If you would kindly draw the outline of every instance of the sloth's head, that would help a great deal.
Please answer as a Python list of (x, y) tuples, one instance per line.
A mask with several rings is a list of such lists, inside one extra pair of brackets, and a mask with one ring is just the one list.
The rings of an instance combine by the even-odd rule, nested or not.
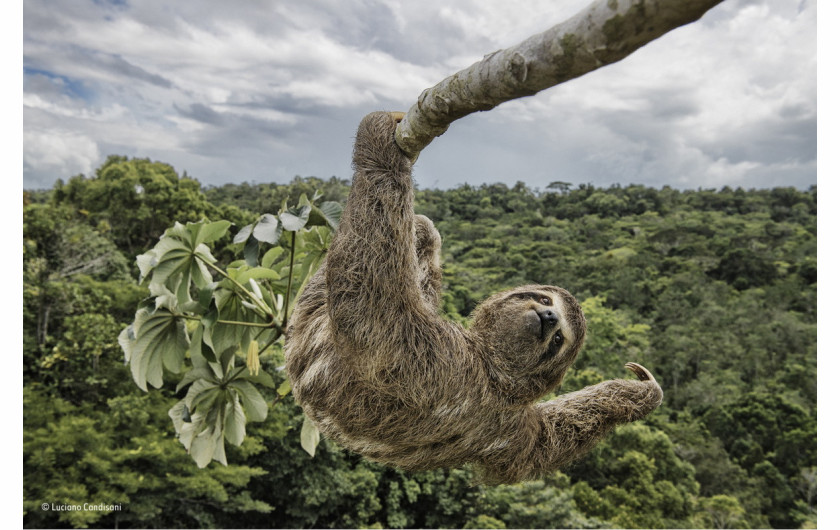
[(562, 380), (565, 373), (576, 357), (584, 341), (586, 330), (586, 322), (579, 304), (568, 291), (554, 286), (529, 285), (497, 293), (480, 304), (475, 310), (470, 331), (480, 342), (498, 374), (504, 377), (511, 385), (511, 399), (517, 402), (531, 402), (555, 388)]

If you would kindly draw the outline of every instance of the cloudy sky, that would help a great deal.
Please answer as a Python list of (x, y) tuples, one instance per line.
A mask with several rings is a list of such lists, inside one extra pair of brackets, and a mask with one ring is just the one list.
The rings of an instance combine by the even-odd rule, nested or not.
[[(353, 135), (359, 119), (371, 110), (407, 110), (423, 90), (497, 49), (507, 48), (574, 15), (591, 0), (422, 0), (289, 0), (234, 2), (227, 0), (62, 0), (26, 0), (23, 4), (23, 188), (50, 188), (56, 179), (93, 172), (110, 153), (163, 161), (209, 185), (247, 181), (286, 182), (295, 175), (348, 178)], [(418, 186), (443, 188), (465, 183), (525, 181), (530, 187), (543, 188), (555, 180), (602, 185), (636, 183), (677, 188), (807, 186), (816, 183), (817, 91), (816, 0), (726, 0), (697, 23), (673, 31), (623, 61), (544, 92), (460, 120), (423, 152), (414, 168)]]

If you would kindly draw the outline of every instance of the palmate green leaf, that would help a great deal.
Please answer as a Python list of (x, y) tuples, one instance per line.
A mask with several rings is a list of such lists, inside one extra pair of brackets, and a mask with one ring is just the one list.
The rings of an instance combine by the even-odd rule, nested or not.
[(295, 275), (300, 281), (300, 287), (294, 294), (290, 302), (290, 313), (294, 308), (298, 299), (307, 283), (317, 271), (323, 256), (315, 253), (311, 253), (306, 255), (302, 263), (295, 266)]
[(225, 235), (230, 225), (229, 221), (218, 221), (211, 223), (206, 222), (182, 224), (177, 223), (167, 231), (153, 249), (137, 257), (137, 262), (141, 272), (141, 281), (151, 274), (151, 285), (160, 291), (163, 287), (176, 295), (179, 305), (184, 306), (191, 302), (190, 289), (193, 284), (200, 289), (212, 283), (212, 278), (205, 262), (213, 263), (216, 261), (206, 243), (214, 241)]
[(259, 241), (275, 245), (281, 232), (283, 228), (279, 222), (277, 216), (269, 214), (263, 214), (257, 222), (253, 230), (253, 237)]
[(229, 386), (238, 392), (242, 400), (242, 405), (249, 421), (264, 421), (267, 416), (268, 408), (267, 403), (258, 390), (249, 382), (242, 379), (237, 379), (230, 382)]
[[(212, 326), (205, 325), (209, 330), (209, 337), (205, 336), (205, 341), (212, 346), (217, 355), (230, 348), (238, 348), (246, 352), (249, 343), (260, 330), (255, 327), (215, 322)], [(218, 320), (237, 322), (244, 322), (261, 323), (266, 322), (258, 314), (244, 306), (233, 290), (220, 287), (214, 294), (214, 300), (218, 313)]]
[(229, 221), (222, 220), (222, 221), (209, 222), (203, 221), (183, 225), (177, 221), (173, 227), (166, 230), (165, 235), (178, 238), (187, 243), (189, 247), (194, 249), (205, 243), (213, 242), (226, 234), (231, 224)]
[(215, 307), (211, 307), (201, 318), (200, 324), (196, 331), (201, 331), (200, 338), (194, 334), (191, 343), (190, 356), (194, 364), (199, 363), (202, 356), (207, 362), (216, 362), (218, 359), (213, 341), (213, 334), (218, 316), (218, 312)]
[(210, 365), (217, 364), (214, 352), (203, 342), (204, 329), (202, 324), (198, 325), (191, 338), (189, 350), (193, 368), (187, 372), (176, 388), (177, 393), (184, 387), (199, 379), (204, 379), (215, 382), (220, 382), (222, 374), (212, 369)]
[(179, 400), (179, 401), (169, 409), (168, 414), (173, 423), (176, 433), (178, 434), (179, 440), (185, 447), (187, 451), (192, 440), (188, 433), (184, 433), (183, 428), (186, 423), (191, 423), (197, 419), (191, 415), (191, 421), (189, 422), (185, 421), (185, 416), (184, 411), (189, 412), (189, 407), (186, 403), (186, 399)]
[(308, 416), (304, 415), (304, 419), (301, 431), (300, 442), (305, 451), (312, 457), (314, 457), (317, 446), (320, 441), (320, 434), (317, 428)]
[(204, 468), (211, 462), (216, 451), (217, 444), (220, 437), (208, 430), (193, 437), (188, 452), (199, 468)]
[(189, 408), (185, 405), (183, 405), (183, 409), (181, 419), (182, 417), (183, 422), (187, 423), (191, 423), (192, 421), (191, 415), (189, 411)]
[[(281, 279), (280, 273), (270, 268), (257, 266), (250, 266), (246, 264), (238, 267), (228, 267), (227, 272), (232, 280), (242, 285), (246, 285), (252, 280), (269, 280), (276, 281)], [(222, 286), (228, 289), (233, 289), (234, 285), (230, 282), (224, 282)]]
[(245, 281), (264, 279), (273, 280), (279, 280), (280, 276), (275, 270), (263, 267), (251, 267), (253, 268), (241, 269), (237, 272), (236, 280), (241, 283)]
[[(237, 285), (248, 286), (252, 281), (259, 280), (264, 280), (277, 281), (281, 279), (281, 275), (276, 271), (272, 269), (264, 267), (254, 266), (237, 262), (235, 266), (229, 266), (226, 271), (230, 279), (226, 279), (220, 282), (220, 288), (216, 293), (226, 291), (234, 294), (239, 293)], [(261, 283), (262, 288), (257, 290), (252, 290), (256, 295), (264, 300), (269, 298), (273, 298), (273, 294), (267, 286)], [(265, 315), (263, 311), (258, 314), (254, 313), (248, 320), (248, 322), (265, 322)], [(216, 299), (217, 305), (222, 312), (224, 307), (232, 301), (227, 295), (226, 297)]]
[[(206, 466), (212, 458), (216, 448), (212, 443), (215, 417), (219, 414), (213, 405), (224, 390), (215, 382), (205, 379), (197, 379), (191, 386), (184, 399), (176, 403), (169, 411), (169, 415), (172, 421), (180, 442), (200, 467)], [(184, 407), (191, 412), (191, 422), (184, 422)]]
[[(242, 341), (241, 334), (249, 331), (246, 329), (242, 329), (238, 326), (224, 325), (217, 325), (216, 322), (219, 319), (234, 321), (245, 312), (232, 289), (219, 288), (214, 294), (214, 301), (217, 311), (212, 323), (205, 326), (209, 335), (205, 341), (212, 346), (214, 351), (219, 352), (231, 347), (235, 347)], [(224, 316), (221, 315), (224, 310)]]
[(225, 449), (225, 445), (223, 439), (224, 434), (220, 428), (219, 433), (215, 435), (216, 441), (216, 445), (214, 454), (213, 459), (217, 461), (226, 466), (227, 466), (226, 454)]
[(259, 263), (259, 242), (252, 234), (247, 240), (244, 248), (244, 252), (245, 262), (250, 266), (257, 266)]
[[(224, 434), (223, 429), (215, 425), (212, 427), (206, 427), (201, 431), (190, 436), (191, 440), (190, 446), (188, 452), (199, 468), (204, 468), (214, 459), (227, 466), (226, 456), (224, 446)], [(190, 432), (196, 431), (196, 421), (184, 425), (183, 431)]]
[[(224, 446), (225, 440), (237, 446), (241, 444), (246, 434), (247, 417), (243, 403), (254, 399), (252, 394), (257, 391), (245, 381), (240, 381), (243, 390), (231, 386), (227, 388), (223, 387), (218, 380), (207, 379), (214, 377), (205, 366), (202, 373), (197, 370), (191, 371), (185, 379), (196, 377), (184, 399), (179, 401), (168, 412), (180, 440), (200, 469), (206, 466), (214, 459), (225, 465), (227, 464)], [(249, 394), (249, 398), (242, 398), (243, 394)], [(187, 417), (192, 421), (184, 421)]]
[[(194, 254), (198, 257), (204, 258), (204, 260), (208, 262), (215, 263), (216, 259), (213, 257), (209, 247), (203, 243), (194, 248)], [(203, 265), (204, 265), (204, 262), (198, 262)], [(203, 285), (199, 286), (203, 288)]]
[(261, 370), (258, 374), (254, 375), (244, 372), (237, 377), (237, 379), (243, 379), (247, 381), (261, 385), (268, 388), (274, 388), (274, 381), (270, 374), (263, 370)]
[(292, 390), (290, 381), (286, 378), (277, 389), (276, 392), (279, 397), (282, 398), (289, 394)]
[(213, 376), (205, 378), (218, 382), (224, 379), (225, 372), (220, 360), (212, 349), (206, 343), (202, 341), (200, 354), (193, 356), (191, 353), (191, 360), (195, 368), (206, 368)]
[(176, 388), (176, 392), (179, 392), (184, 387), (193, 383), (198, 380), (203, 379), (210, 381), (218, 381), (214, 372), (206, 365), (199, 368), (194, 368), (187, 372), (184, 377), (179, 383)]
[(213, 293), (216, 288), (218, 284), (215, 282), (207, 285), (199, 291), (199, 297), (198, 301), (200, 310), (203, 312), (208, 310), (212, 301)]
[(221, 370), (223, 374), (228, 374), (234, 367), (234, 363), (236, 356), (236, 352), (242, 348), (234, 346), (228, 348), (220, 353), (219, 357), (219, 363)]
[(294, 232), (299, 231), (305, 227), (309, 218), (312, 208), (309, 204), (294, 208), (290, 208), (286, 211), (280, 214), (280, 219), (283, 229)]
[[(229, 265), (225, 273), (231, 278), (214, 283), (206, 263), (216, 263), (206, 243), (222, 237), (230, 227), (229, 222), (177, 224), (165, 233), (154, 249), (137, 258), (142, 278), (150, 278), (149, 287), (156, 305), (139, 310), (134, 325), (124, 330), (119, 337), (138, 385), (145, 390), (146, 384), (161, 387), (163, 370), (181, 371), (185, 352), (189, 352), (192, 366), (175, 389), (188, 394), (171, 408), (170, 415), (181, 442), (199, 466), (204, 467), (214, 459), (226, 464), (225, 442), (238, 445), (244, 440), (247, 421), (265, 421), (269, 406), (255, 384), (274, 389), (276, 384), (270, 373), (262, 371), (255, 375), (235, 368), (237, 351), (244, 351), (259, 332), (259, 327), (220, 323), (224, 321), (266, 324), (266, 317), (261, 311), (273, 311), (275, 298), (281, 300), (276, 309), (281, 307), (289, 271), (288, 263), (280, 264), (289, 243), (277, 244), (284, 229), (290, 230), (290, 237), (300, 233), (298, 255), (292, 270), (296, 286), (310, 277), (322, 258), (341, 211), (338, 204), (324, 203), (324, 209), (314, 208), (304, 195), (296, 208), (284, 209), (279, 216), (265, 215), (256, 223), (240, 230), (234, 238), (236, 243), (244, 243), (245, 258)], [(240, 285), (251, 290), (259, 298), (270, 302), (268, 308), (250, 309), (243, 303)], [(301, 441), (313, 455), (321, 435), (309, 421)], [(188, 338), (183, 321), (175, 314), (187, 311), (202, 317)], [(260, 258), (260, 242), (274, 245)], [(290, 392), (286, 383), (282, 394)]]
[(242, 243), (247, 241), (251, 236), (255, 225), (252, 223), (244, 227), (235, 235), (233, 239), (233, 243), (236, 244)]
[(238, 394), (236, 392), (228, 393), (229, 399), (225, 406), (224, 433), (226, 440), (236, 446), (241, 445), (246, 433), (246, 417), (242, 406), (240, 403)]
[(189, 344), (185, 326), (181, 318), (166, 309), (152, 310), (146, 306), (137, 311), (132, 328), (133, 334), (124, 329), (121, 341), (135, 382), (142, 390), (147, 391), (147, 382), (159, 389), (162, 385), (163, 368), (176, 373), (180, 370)]
[[(149, 287), (151, 296), (155, 297), (155, 309), (158, 309), (162, 307), (170, 311), (175, 312), (179, 305), (179, 297), (174, 293), (168, 289), (165, 285), (157, 283), (152, 283)], [(189, 302), (189, 295), (187, 294), (188, 300), (184, 300), (184, 304)], [(180, 288), (181, 282), (178, 282)]]
[(334, 201), (326, 201), (315, 208), (313, 205), (308, 222), (309, 226), (321, 226), (328, 225), (335, 231), (338, 227), (343, 208), (340, 204)]
[(158, 264), (158, 253), (155, 249), (151, 249), (143, 254), (136, 257), (136, 261), (139, 269), (140, 269), (140, 274), (138, 282), (142, 282), (153, 268)]
[[(199, 243), (208, 243), (213, 242), (223, 237), (228, 231), (231, 225), (230, 221), (220, 220), (221, 221), (199, 223), (198, 235), (196, 237), (196, 241)], [(188, 229), (192, 223), (188, 223)]]
[(216, 378), (210, 379), (204, 379), (203, 378), (195, 381), (189, 389), (185, 398), (185, 402), (189, 407), (192, 414), (208, 417), (215, 412), (224, 401), (224, 396), (225, 390)]
[(275, 246), (270, 249), (264, 253), (261, 262), (261, 266), (267, 268), (271, 268), (282, 256), (287, 250), (281, 246)]
[(326, 255), (331, 237), (331, 232), (329, 228), (321, 226), (312, 229), (302, 233), (301, 242), (301, 250), (304, 256), (301, 262), (301, 267), (298, 278), (301, 285), (305, 285), (310, 277), (315, 273), (322, 260)]
[(325, 254), (332, 238), (333, 231), (327, 226), (316, 226), (300, 234), (301, 251), (307, 253), (320, 253)]
[(223, 400), (223, 395), (225, 391), (221, 384), (216, 378), (211, 376), (210, 378), (200, 378), (193, 382), (188, 391), (184, 399), (185, 403), (190, 409), (191, 413), (208, 417), (212, 412)]
[(208, 378), (216, 381), (220, 381), (224, 378), (227, 368), (227, 361), (233, 356), (225, 354), (225, 350), (217, 350), (223, 355), (219, 355), (213, 345), (213, 332), (216, 328), (216, 322), (219, 316), (214, 308), (203, 316), (199, 324), (194, 331), (190, 343), (190, 359), (195, 368), (205, 367), (213, 373), (214, 377)]
[[(192, 423), (200, 427), (204, 419), (211, 410), (214, 400), (224, 391), (217, 381), (198, 377), (192, 384), (185, 397), (174, 405), (169, 412), (170, 417), (182, 443), (189, 450), (190, 436), (200, 431), (189, 431), (185, 434), (183, 430), (185, 423)], [(183, 410), (184, 406), (190, 412), (192, 422), (183, 422)]]
[(136, 339), (133, 324), (124, 328), (118, 337), (118, 343), (121, 347), (124, 353), (124, 358), (126, 363), (130, 362), (132, 344)]
[(187, 288), (192, 281), (197, 287), (202, 288), (212, 282), (212, 278), (205, 264), (196, 255), (200, 255), (211, 262), (216, 262), (208, 248), (203, 244), (196, 248), (191, 248), (185, 243), (178, 239), (165, 237), (154, 247), (157, 254), (157, 265), (153, 268), (151, 284), (165, 285), (173, 289), (180, 282), (185, 282)]

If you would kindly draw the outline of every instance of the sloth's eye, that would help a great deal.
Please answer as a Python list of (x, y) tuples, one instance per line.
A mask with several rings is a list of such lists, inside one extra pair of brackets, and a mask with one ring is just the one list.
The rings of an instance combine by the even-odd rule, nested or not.
[(547, 297), (541, 297), (539, 301), (541, 304), (549, 306), (552, 305), (551, 300)]
[(564, 339), (563, 335), (559, 332), (557, 332), (554, 336), (553, 340), (554, 344), (560, 346), (564, 343)]

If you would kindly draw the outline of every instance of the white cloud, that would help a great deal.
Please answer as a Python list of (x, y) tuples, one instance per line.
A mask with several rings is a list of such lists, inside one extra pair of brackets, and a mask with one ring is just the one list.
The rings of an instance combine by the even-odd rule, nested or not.
[[(590, 1), (525, 0), (518, 2), (491, 0), (402, 2), (389, 0), (230, 3), (220, 0), (165, 2), (154, 0), (121, 6), (85, 2), (30, 0), (24, 4), (25, 129), (36, 142), (25, 168), (25, 182), (56, 177), (57, 164), (40, 155), (43, 135), (84, 137), (103, 154), (156, 155), (202, 180), (217, 183), (245, 178), (289, 178), (295, 174), (348, 175), (350, 145), (358, 120), (370, 110), (407, 108), (423, 90), (496, 49), (510, 46), (567, 18)], [(670, 33), (623, 61), (535, 96), (460, 121), (423, 154), (417, 174), (433, 168), (439, 183), (530, 180), (539, 187), (559, 173), (574, 175), (564, 180), (610, 184), (616, 182), (710, 186), (741, 183), (784, 182), (802, 186), (815, 181), (816, 88), (815, 3), (784, 0), (728, 0), (699, 22)], [(83, 167), (70, 158), (66, 167)]]
[(24, 93), (22, 100), (25, 109), (36, 109), (50, 113), (54, 115), (69, 118), (102, 122), (108, 122), (117, 121), (125, 118), (128, 114), (127, 109), (119, 104), (112, 104), (104, 108), (100, 109), (69, 104), (71, 100), (68, 98), (47, 99), (38, 94), (32, 93)]
[(52, 179), (43, 179), (33, 183), (34, 187), (41, 188), (51, 187), (56, 178), (64, 178), (77, 174), (89, 174), (102, 160), (97, 144), (93, 139), (67, 131), (25, 131), (23, 135), (24, 154), (23, 154), (24, 168), (37, 168), (40, 175), (53, 175)]

